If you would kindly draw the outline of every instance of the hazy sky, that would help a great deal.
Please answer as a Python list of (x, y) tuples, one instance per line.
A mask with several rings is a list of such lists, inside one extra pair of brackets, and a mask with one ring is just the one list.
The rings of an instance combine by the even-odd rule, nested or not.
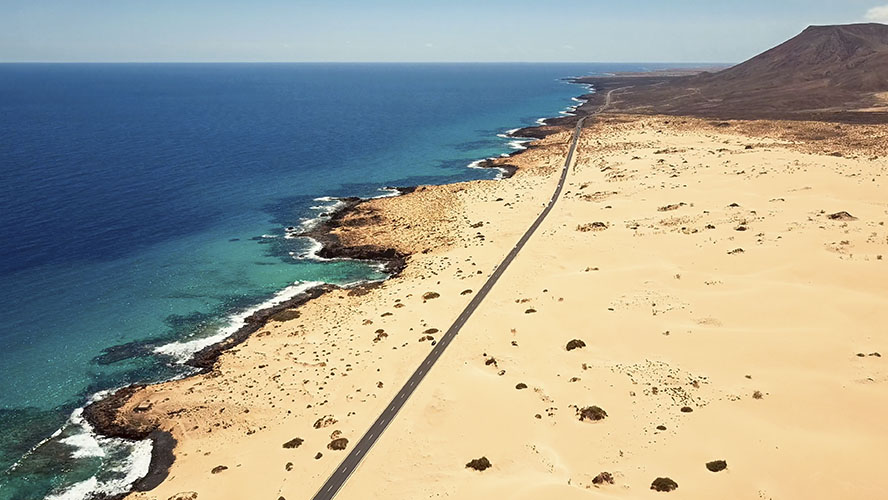
[(260, 0), (238, 2), (227, 0), (0, 0), (0, 61), (508, 61), (655, 62), (739, 62), (796, 34), (808, 25), (872, 21), (888, 22), (888, 0), (530, 0), (356, 0)]

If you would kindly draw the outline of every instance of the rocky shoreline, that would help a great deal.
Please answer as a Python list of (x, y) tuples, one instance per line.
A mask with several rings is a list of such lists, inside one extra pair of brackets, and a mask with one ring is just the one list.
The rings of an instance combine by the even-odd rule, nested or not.
[[(83, 411), (83, 417), (93, 428), (96, 433), (107, 437), (137, 441), (148, 439), (152, 441), (151, 459), (147, 475), (133, 483), (131, 491), (149, 491), (165, 480), (175, 459), (174, 449), (177, 442), (170, 432), (160, 429), (158, 422), (151, 420), (121, 420), (119, 410), (129, 401), (133, 394), (144, 388), (146, 384), (134, 384), (120, 389), (108, 396), (86, 406)], [(212, 370), (219, 357), (225, 352), (241, 343), (275, 317), (284, 312), (294, 310), (306, 302), (338, 288), (334, 285), (324, 284), (307, 290), (289, 300), (268, 308), (258, 311), (245, 319), (245, 325), (232, 335), (195, 353), (186, 363), (204, 373)], [(129, 493), (124, 493), (117, 495), (96, 497), (102, 500), (117, 500), (125, 497)], [(141, 410), (147, 411), (150, 407)]]
[[(122, 409), (136, 393), (145, 388), (147, 384), (133, 384), (120, 389), (109, 395), (86, 406), (82, 414), (96, 433), (108, 437), (138, 441), (148, 439), (152, 440), (152, 455), (148, 473), (131, 486), (131, 492), (150, 491), (165, 480), (175, 459), (176, 440), (171, 433), (159, 428), (160, 423), (153, 420), (133, 420), (122, 418), (125, 414)], [(391, 248), (373, 244), (353, 245), (344, 244), (335, 233), (336, 228), (369, 226), (374, 223), (374, 215), (363, 206), (374, 198), (348, 197), (339, 199), (343, 204), (315, 227), (295, 236), (312, 238), (322, 245), (316, 254), (319, 258), (360, 260), (380, 263), (384, 272), (388, 274), (387, 280), (398, 276), (406, 267), (410, 254)], [(342, 288), (335, 285), (323, 284), (307, 290), (289, 300), (256, 312), (245, 319), (245, 325), (232, 335), (195, 353), (185, 364), (198, 369), (194, 375), (212, 372), (220, 356), (245, 341), (269, 322), (284, 315), (297, 313), (299, 307), (316, 298)], [(517, 129), (510, 136), (538, 140), (574, 126), (578, 116), (562, 116), (548, 119), (542, 125)], [(505, 161), (535, 148), (535, 144), (528, 144), (525, 148), (501, 157), (484, 160), (477, 167), (502, 170), (502, 179), (511, 178), (520, 168)], [(372, 282), (349, 288), (349, 295), (362, 295), (381, 283)], [(417, 191), (417, 186), (391, 188), (398, 191), (398, 197)], [(128, 496), (128, 492), (117, 495), (94, 497), (103, 500), (118, 500)], [(585, 99), (596, 94), (580, 96)], [(151, 407), (140, 410), (148, 413)]]
[[(144, 421), (120, 420), (121, 409), (135, 393), (144, 388), (146, 384), (134, 384), (119, 389), (110, 395), (88, 405), (83, 409), (83, 416), (96, 433), (107, 437), (137, 441), (148, 439), (152, 440), (152, 454), (148, 474), (131, 485), (131, 491), (149, 491), (161, 483), (168, 475), (175, 458), (174, 448), (177, 442), (171, 433), (160, 429), (158, 422), (152, 420)], [(332, 231), (341, 225), (344, 218), (359, 209), (360, 204), (368, 200), (360, 198), (341, 199), (345, 203), (325, 221), (312, 230), (299, 235), (312, 238), (324, 245), (318, 253), (321, 258), (362, 260), (382, 263), (385, 272), (389, 274), (389, 279), (398, 275), (406, 266), (408, 255), (390, 248), (369, 245), (353, 246), (344, 245)], [(271, 321), (285, 314), (294, 312), (302, 305), (327, 293), (342, 288), (331, 284), (324, 284), (309, 289), (284, 302), (258, 311), (246, 318), (244, 326), (230, 336), (195, 353), (185, 364), (198, 369), (196, 374), (210, 372), (222, 354), (240, 344)], [(351, 294), (362, 294), (379, 283), (365, 283), (349, 289)], [(128, 493), (95, 497), (102, 500), (117, 500), (125, 497)], [(399, 195), (412, 192), (415, 188), (398, 188)]]
[[(170, 468), (175, 460), (174, 450), (177, 442), (171, 433), (149, 425), (140, 425), (133, 422), (121, 423), (116, 420), (117, 411), (125, 404), (134, 393), (143, 388), (143, 384), (128, 386), (118, 390), (112, 394), (85, 407), (82, 416), (92, 425), (95, 432), (107, 437), (137, 441), (150, 439), (152, 443), (151, 457), (147, 474), (133, 483), (130, 491), (151, 491), (168, 477)], [(94, 497), (100, 500), (120, 500), (130, 493), (125, 492), (114, 495), (99, 495)]]
[[(319, 242), (323, 247), (316, 253), (320, 257), (326, 259), (346, 259), (374, 261), (383, 263), (385, 272), (392, 276), (399, 274), (406, 265), (408, 255), (391, 248), (374, 245), (367, 245), (351, 246), (343, 244), (340, 238), (334, 233), (335, 229), (343, 226), (356, 227), (373, 223), (372, 217), (362, 217), (358, 222), (345, 220), (347, 216), (353, 214), (364, 215), (362, 204), (369, 200), (360, 198), (339, 198), (342, 205), (325, 220), (309, 231), (297, 234), (297, 236), (311, 238)], [(414, 191), (416, 187), (392, 188), (397, 190), (400, 196)]]

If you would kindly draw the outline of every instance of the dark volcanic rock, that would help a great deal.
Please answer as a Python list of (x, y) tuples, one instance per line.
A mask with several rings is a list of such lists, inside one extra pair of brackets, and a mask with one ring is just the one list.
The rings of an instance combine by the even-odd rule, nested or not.
[(304, 440), (300, 438), (297, 437), (283, 444), (282, 447), (286, 449), (292, 449), (297, 448), (303, 444)]
[(839, 212), (828, 215), (829, 220), (850, 221), (858, 220), (858, 219), (846, 211)]
[(693, 408), (692, 408), (688, 406), (683, 406), (680, 411), (684, 413), (689, 413), (693, 412)]
[(144, 440), (158, 427), (158, 423), (152, 418), (146, 417), (137, 422), (130, 419), (123, 421), (116, 418), (119, 411), (135, 393), (142, 389), (145, 385), (133, 385), (121, 389), (109, 396), (86, 406), (83, 411), (83, 417), (100, 433), (106, 436), (131, 440)]
[(482, 456), (481, 458), (471, 460), (470, 462), (466, 464), (466, 467), (479, 471), (483, 471), (493, 466), (487, 458)]
[(602, 472), (592, 479), (593, 484), (599, 485), (602, 484), (614, 484), (614, 478), (612, 474), (608, 472)]
[(342, 450), (346, 449), (348, 443), (348, 439), (344, 438), (337, 438), (330, 442), (327, 446), (328, 449), (333, 450)]
[(171, 433), (160, 429), (156, 420), (143, 413), (138, 413), (139, 417), (123, 420), (116, 418), (121, 408), (129, 401), (132, 396), (145, 386), (133, 385), (121, 389), (107, 397), (88, 405), (83, 411), (83, 416), (93, 427), (96, 432), (105, 436), (133, 440), (151, 439), (152, 449), (148, 472), (144, 477), (134, 482), (130, 489), (134, 491), (151, 491), (168, 477), (170, 468), (175, 460), (174, 449), (176, 442)]
[(650, 489), (660, 492), (669, 492), (674, 490), (678, 488), (678, 483), (667, 477), (659, 477), (654, 480), (651, 485)]
[(217, 474), (228, 469), (228, 467), (223, 465), (220, 465), (215, 467), (211, 470), (212, 475), (213, 474)]
[(724, 470), (728, 467), (726, 461), (722, 460), (717, 460), (706, 463), (706, 467), (709, 471), (714, 472), (719, 472)]
[(566, 350), (570, 351), (575, 349), (582, 348), (586, 346), (585, 342), (579, 339), (574, 339), (570, 341), (569, 341), (566, 346)]
[(601, 408), (597, 406), (590, 406), (581, 409), (577, 408), (577, 412), (580, 421), (588, 420), (597, 421), (602, 420), (607, 417), (606, 411)]
[(580, 232), (594, 232), (603, 231), (608, 229), (608, 225), (603, 222), (597, 221), (595, 222), (578, 225), (576, 230)]
[(193, 491), (186, 492), (181, 492), (173, 495), (167, 500), (197, 500), (198, 496), (198, 493)]
[(477, 168), (491, 168), (500, 170), (502, 173), (501, 178), (507, 179), (512, 177), (518, 169), (516, 165), (505, 163), (496, 163), (501, 160), (499, 158), (495, 159), (488, 159), (481, 162), (476, 165)]
[(325, 427), (332, 426), (339, 421), (332, 416), (324, 416), (315, 421), (312, 428), (319, 429)]
[(516, 389), (520, 390), (525, 389), (528, 387), (525, 383), (519, 383), (516, 385)]
[(152, 442), (152, 452), (147, 474), (132, 484), (131, 489), (134, 491), (150, 491), (157, 487), (168, 477), (170, 468), (175, 460), (174, 449), (177, 442), (170, 432), (157, 429), (151, 432), (148, 437)]
[(677, 204), (672, 204), (661, 207), (660, 206), (657, 210), (661, 212), (672, 211), (676, 210), (687, 205), (683, 202), (681, 202)]
[[(332, 233), (333, 229), (346, 225), (350, 227), (364, 226), (374, 223), (379, 216), (367, 216), (368, 211), (363, 209), (362, 204), (366, 201), (359, 198), (340, 198), (339, 201), (343, 202), (340, 209), (331, 214), (329, 218), (310, 231), (298, 235), (312, 238), (322, 244), (322, 248), (316, 254), (321, 257), (331, 259), (340, 258), (379, 261), (385, 263), (385, 271), (393, 276), (401, 272), (406, 265), (407, 255), (390, 248), (386, 248), (374, 245), (350, 246), (343, 245), (337, 236)], [(352, 213), (361, 214), (357, 219), (344, 222), (345, 217)], [(415, 188), (395, 188), (402, 194), (407, 194), (415, 190)]]
[[(563, 116), (559, 117), (546, 118), (541, 126), (528, 127), (517, 130), (510, 135), (513, 137), (542, 139), (566, 129), (572, 129), (580, 118), (576, 116)], [(534, 144), (529, 144), (527, 148), (533, 148)]]
[(385, 271), (391, 274), (396, 274), (402, 270), (405, 264), (406, 256), (396, 250), (375, 245), (347, 246), (343, 245), (337, 241), (324, 243), (325, 246), (317, 252), (318, 256), (328, 259), (335, 259), (340, 258), (356, 260), (369, 260), (380, 261), (386, 263)]
[(272, 316), (271, 320), (280, 322), (284, 322), (299, 318), (301, 314), (298, 310), (294, 309), (286, 309)]
[(280, 304), (255, 312), (244, 320), (245, 325), (232, 335), (220, 342), (207, 347), (194, 354), (187, 364), (206, 372), (212, 369), (216, 361), (221, 354), (245, 341), (248, 337), (260, 329), (268, 322), (281, 312), (295, 308), (308, 301), (338, 288), (332, 285), (322, 285), (306, 290), (295, 297)]
[(436, 292), (427, 292), (422, 295), (423, 300), (429, 300), (434, 299), (440, 297), (440, 294)]

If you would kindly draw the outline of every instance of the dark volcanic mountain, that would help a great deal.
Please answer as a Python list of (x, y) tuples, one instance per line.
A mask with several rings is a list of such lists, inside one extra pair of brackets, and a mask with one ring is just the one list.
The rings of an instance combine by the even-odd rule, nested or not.
[(743, 63), (716, 73), (703, 73), (685, 77), (644, 76), (597, 78), (583, 78), (578, 81), (594, 84), (599, 92), (596, 102), (590, 102), (587, 109), (596, 109), (608, 90), (629, 87), (615, 92), (611, 112), (655, 113), (706, 116), (722, 118), (767, 118), (832, 119), (840, 121), (888, 122), (888, 26), (880, 24), (856, 24), (835, 26), (812, 26), (794, 38)]
[(857, 91), (888, 91), (888, 26), (880, 24), (859, 24), (843, 26), (811, 26), (796, 37), (746, 62), (716, 74), (702, 77), (714, 84), (738, 84), (742, 87), (765, 84), (770, 88), (793, 86), (819, 86)]

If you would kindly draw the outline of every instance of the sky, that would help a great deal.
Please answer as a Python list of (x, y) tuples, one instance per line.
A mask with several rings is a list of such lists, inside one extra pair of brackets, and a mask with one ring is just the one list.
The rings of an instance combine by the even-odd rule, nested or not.
[(243, 1), (221, 0), (0, 0), (0, 62), (303, 62), (684, 62), (730, 63), (743, 61), (801, 32), (807, 25), (888, 21), (888, 0), (508, 0), (261, 0)]

